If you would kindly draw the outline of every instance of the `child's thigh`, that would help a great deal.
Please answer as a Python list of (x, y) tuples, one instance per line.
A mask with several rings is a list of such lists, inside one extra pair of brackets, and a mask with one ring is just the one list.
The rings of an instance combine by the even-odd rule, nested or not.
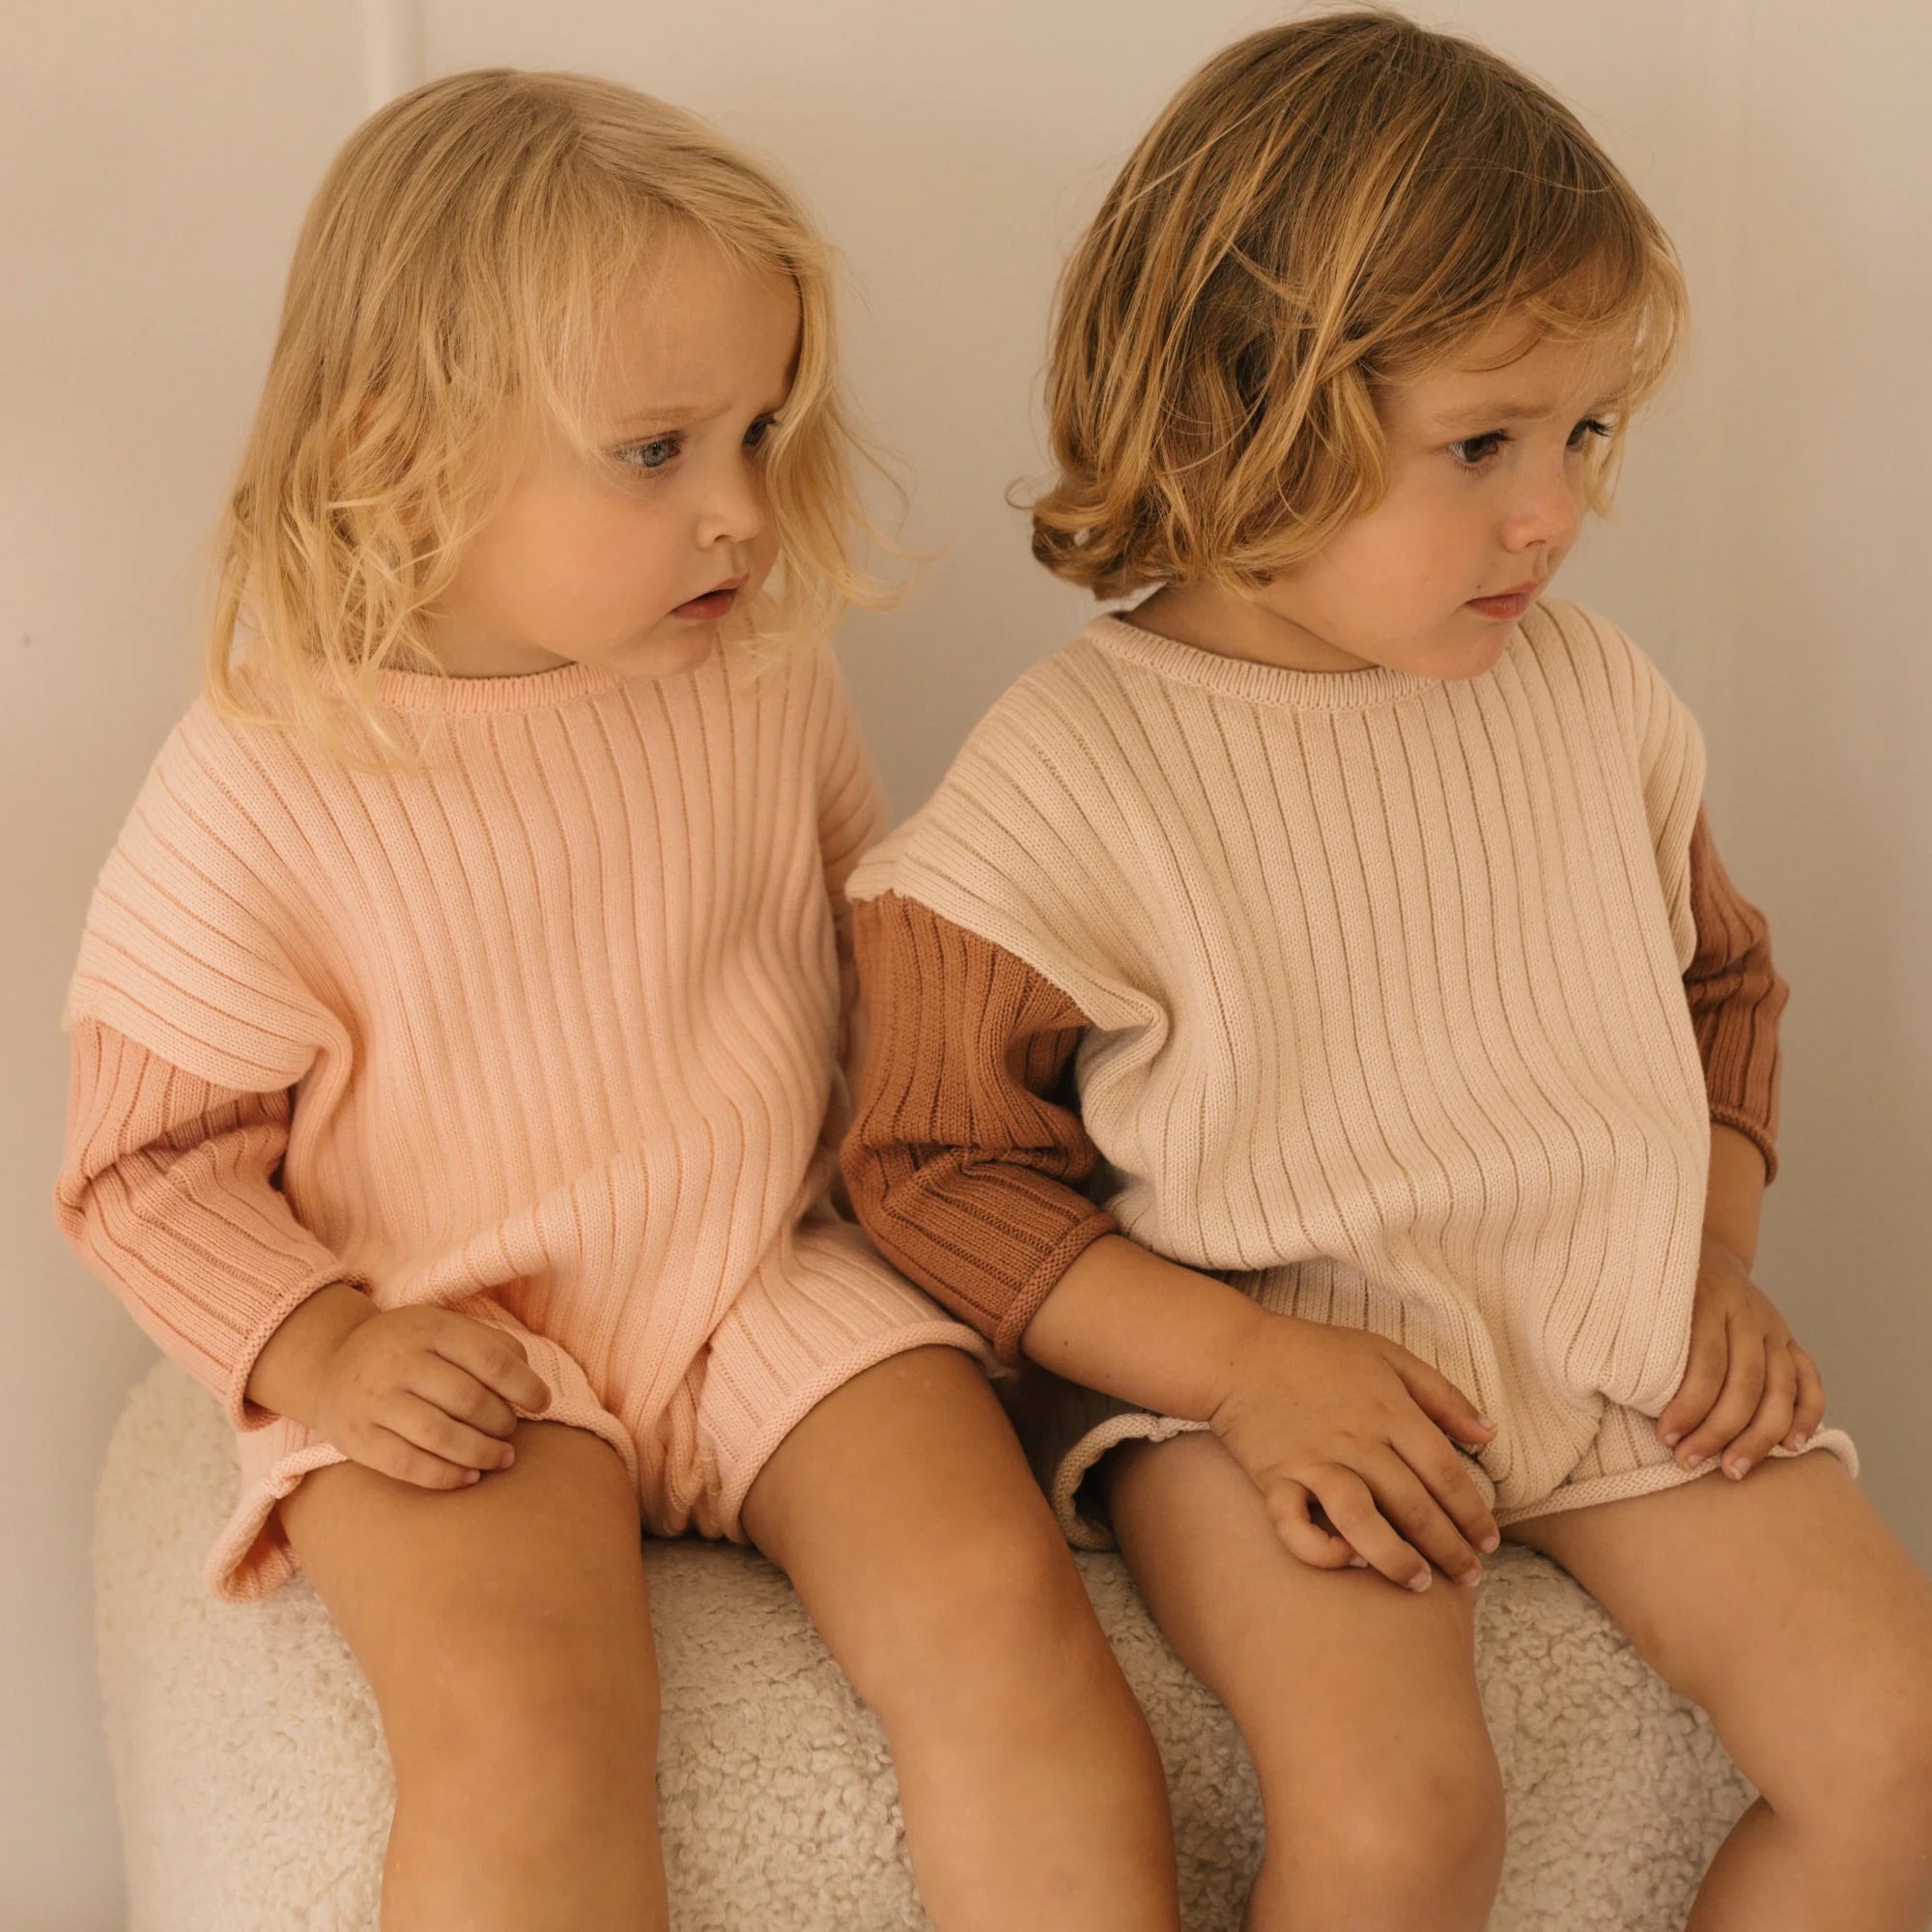
[(1732, 1756), (1776, 1809), (1882, 1804), (1886, 1787), (1921, 1792), (1920, 1810), (1932, 1827), (1932, 1587), (1835, 1456), (1815, 1453), (1764, 1463), (1740, 1483), (1715, 1475), (1652, 1493), (1518, 1522), (1505, 1533), (1555, 1558), (1601, 1603), (1664, 1680), (1709, 1712)]
[(891, 1692), (894, 1679), (910, 1678), (930, 1695), (936, 1658), (1027, 1654), (1048, 1641), (1056, 1620), (1088, 1623), (1101, 1639), (1068, 1551), (998, 1400), (973, 1357), (958, 1349), (927, 1346), (889, 1357), (831, 1392), (800, 1421), (767, 1461), (747, 1495), (741, 1519), (752, 1541), (787, 1573), (840, 1662), (865, 1693)]
[(1401, 1589), (1371, 1570), (1321, 1571), (1303, 1564), (1285, 1548), (1251, 1480), (1214, 1435), (1191, 1433), (1157, 1444), (1132, 1444), (1113, 1453), (1104, 1473), (1115, 1532), (1150, 1610), (1184, 1662), (1227, 1707), (1242, 1732), (1263, 1786), (1271, 1828), (1349, 1831), (1356, 1819), (1371, 1833), (1379, 1819), (1397, 1832), (1413, 1804), (1446, 1802), (1451, 1791), (1468, 1806), (1457, 1829), (1479, 1835), (1500, 1828), (1500, 1782), (1474, 1675), (1473, 1591), (1437, 1577), (1425, 1593)]
[(649, 1777), (654, 1755), (658, 1689), (642, 1565), (639, 1511), (631, 1481), (612, 1448), (585, 1431), (546, 1423), (524, 1423), (515, 1436), (516, 1462), (467, 1490), (432, 1492), (350, 1463), (314, 1470), (279, 1507), (295, 1554), (342, 1631), (375, 1692), (399, 1776), (472, 1767), (479, 1779), (514, 1762), (520, 1781), (531, 1775), (531, 1753), (564, 1776), (602, 1724), (613, 1773)]

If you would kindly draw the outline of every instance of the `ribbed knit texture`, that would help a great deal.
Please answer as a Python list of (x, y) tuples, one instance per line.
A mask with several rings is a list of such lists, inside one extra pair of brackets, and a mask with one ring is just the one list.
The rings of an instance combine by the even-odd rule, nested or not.
[(1089, 1022), (1060, 988), (1012, 954), (909, 898), (888, 891), (855, 908), (856, 955), (868, 1008), (867, 1048), (842, 1160), (854, 1209), (884, 1254), (993, 1342), (1003, 1359), (1016, 1363), (1026, 1326), (1079, 1254), (1116, 1223), (1086, 1195), (1099, 1162), (1066, 1076)]
[[(868, 1044), (842, 1160), (854, 1206), (884, 1254), (994, 1342), (1003, 1358), (1016, 1360), (1026, 1327), (1079, 1252), (1116, 1224), (1084, 1194), (1099, 1157), (1078, 1115), (1069, 1065), (1090, 1022), (1061, 989), (1019, 958), (914, 900), (889, 891), (859, 903), (853, 923), (859, 969), (868, 996)], [(1780, 1065), (1777, 1020), (1789, 990), (1773, 966), (1765, 919), (1730, 883), (1701, 810), (1690, 839), (1690, 898), (1697, 941), (1683, 987), (1702, 1060), (1711, 1116), (1750, 1137), (1775, 1176)]]
[[(1532, 609), (1490, 673), (1451, 684), (1386, 669), (1321, 675), (1220, 658), (1106, 617), (1019, 681), (976, 731), (930, 804), (862, 863), (849, 887), (858, 901), (892, 893), (1016, 957), (1066, 997), (1039, 1020), (1048, 1033), (1086, 1021), (1073, 1063), (1078, 1113), (1099, 1163), (1083, 1194), (1151, 1250), (1235, 1282), (1281, 1311), (1375, 1329), (1436, 1364), (1505, 1426), (1483, 1462), (1505, 1510), (1549, 1496), (1573, 1472), (1620, 1481), (1595, 1440), (1618, 1410), (1655, 1416), (1675, 1390), (1686, 1358), (1713, 1119), (1685, 980), (1700, 957), (1690, 865), (1705, 773), (1702, 734), (1651, 662), (1613, 627), (1560, 602)], [(1066, 1204), (1059, 1240), (1074, 1253), (1099, 1229)], [(1767, 1147), (1774, 1093), (1735, 1109)], [(1772, 977), (1760, 1004), (1773, 1027), (1784, 988)], [(872, 987), (882, 1014), (903, 996)]]
[(633, 1468), (653, 1529), (736, 1535), (738, 1503), (765, 1455), (814, 1401), (872, 1360), (925, 1341), (980, 1347), (893, 1273), (825, 1203), (847, 1103), (838, 1060), (844, 998), (835, 907), (852, 861), (882, 826), (878, 789), (828, 653), (770, 658), (722, 646), (696, 670), (652, 682), (579, 666), (524, 678), (455, 681), (390, 673), (382, 696), (423, 751), (422, 772), (357, 773), (298, 738), (193, 709), (163, 749), (99, 883), (71, 994), (75, 1096), (58, 1207), (70, 1234), (158, 1342), (221, 1396), (242, 1428), (243, 1500), (213, 1565), (228, 1595), (257, 1595), (288, 1574), (271, 1502), (334, 1451), (290, 1422), (245, 1409), (242, 1394), (258, 1349), (303, 1294), (332, 1279), (362, 1284), (381, 1305), (439, 1301), (514, 1329), (557, 1395), (550, 1414), (603, 1433)]

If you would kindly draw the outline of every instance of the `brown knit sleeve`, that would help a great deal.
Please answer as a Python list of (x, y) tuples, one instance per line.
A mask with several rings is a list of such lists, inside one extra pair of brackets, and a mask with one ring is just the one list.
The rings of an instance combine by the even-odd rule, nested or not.
[(1696, 949), (1684, 980), (1709, 1094), (1711, 1118), (1748, 1135), (1764, 1154), (1768, 1182), (1778, 1171), (1776, 1149), (1780, 1081), (1778, 1024), (1790, 988), (1773, 967), (1767, 923), (1762, 914), (1736, 891), (1716, 849), (1704, 811), (1700, 808), (1690, 846), (1690, 901)]
[(1098, 1159), (1066, 1093), (1069, 1064), (1087, 1019), (1064, 993), (1018, 958), (910, 899), (890, 893), (856, 906), (855, 938), (867, 1018), (867, 1043), (842, 1165), (856, 1213), (882, 1253), (951, 1310), (990, 1338), (1005, 1360), (1016, 1360), (1021, 1335), (1065, 1271), (1093, 1240), (1115, 1230), (1115, 1221), (1079, 1191)]
[(162, 1060), (111, 1028), (83, 1017), (73, 1023), (68, 1136), (54, 1202), (61, 1225), (82, 1259), (112, 1287), (149, 1337), (222, 1400), (237, 1428), (255, 1428), (272, 1419), (245, 1394), (256, 1357), (287, 1316), (313, 1293), (335, 1282), (360, 1286), (338, 1259), (298, 1223), (278, 1184), (292, 1116), (290, 1094), (220, 1089)]

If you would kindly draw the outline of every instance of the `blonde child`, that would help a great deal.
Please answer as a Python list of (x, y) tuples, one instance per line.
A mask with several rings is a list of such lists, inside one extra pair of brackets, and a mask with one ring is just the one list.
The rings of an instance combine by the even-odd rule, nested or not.
[(1654, 218), (1569, 112), (1498, 58), (1377, 12), (1270, 28), (1221, 53), (1182, 90), (1128, 161), (1065, 271), (1048, 383), (1057, 478), (1034, 508), (1036, 555), (1106, 599), (1153, 591), (1034, 668), (980, 724), (933, 799), (852, 880), (872, 1042), (845, 1163), (855, 1204), (884, 1251), (999, 1346), (1065, 1377), (1040, 1416), (1042, 1476), (1074, 1541), (1118, 1540), (1162, 1629), (1239, 1723), (1260, 1776), (1268, 1841), (1247, 1918), (1253, 1928), (1479, 1928), (1502, 1857), (1503, 1794), (1473, 1675), (1468, 1592), (1501, 1533), (1562, 1562), (1716, 1726), (1760, 1794), (1714, 1859), (1690, 1919), (1697, 1932), (1921, 1932), (1932, 1910), (1932, 1593), (1857, 1488), (1851, 1444), (1826, 1429), (1818, 1371), (1748, 1273), (1775, 1151), (1781, 982), (1758, 914), (1728, 883), (1703, 814), (1700, 731), (1649, 660), (1605, 620), (1545, 596), (1680, 331), (1680, 271)]
[(849, 449), (837, 391), (826, 252), (782, 186), (694, 119), (611, 83), (487, 71), (438, 81), (384, 108), (352, 137), (324, 183), (298, 243), (265, 391), (223, 530), (208, 690), (164, 747), (99, 884), (71, 997), (74, 1101), (58, 1206), (68, 1231), (156, 1341), (215, 1392), (240, 1432), (241, 1501), (211, 1560), (217, 1591), (251, 1600), (306, 1572), (372, 1681), (398, 1777), (383, 1903), (388, 1927), (644, 1928), (668, 1922), (653, 1792), (657, 1690), (639, 1531), (751, 1540), (782, 1566), (894, 1746), (918, 1881), (945, 1927), (1172, 1926), (1173, 1877), (1158, 1760), (982, 1371), (983, 1344), (892, 1273), (827, 1202), (842, 1114), (841, 884), (881, 825), (878, 791), (822, 637), (854, 577)]

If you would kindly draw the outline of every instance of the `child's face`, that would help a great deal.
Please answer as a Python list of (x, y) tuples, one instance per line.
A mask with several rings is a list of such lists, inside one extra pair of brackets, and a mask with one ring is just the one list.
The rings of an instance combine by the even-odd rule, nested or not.
[(1586, 510), (1585, 467), (1589, 446), (1628, 371), (1628, 347), (1620, 341), (1543, 341), (1517, 359), (1495, 367), (1525, 339), (1522, 325), (1510, 323), (1470, 344), (1443, 365), (1382, 387), (1377, 402), (1388, 447), (1389, 488), (1381, 502), (1343, 526), (1321, 551), (1242, 601), (1195, 587), (1165, 592), (1145, 607), (1158, 629), (1164, 614), (1179, 616), (1190, 641), (1308, 670), (1346, 671), (1376, 664), (1436, 679), (1464, 679), (1493, 666), (1515, 621), (1548, 583), (1576, 541)]
[(452, 674), (518, 675), (579, 661), (634, 675), (662, 675), (692, 668), (711, 651), (719, 623), (750, 602), (773, 564), (777, 548), (757, 448), (789, 391), (800, 337), (800, 304), (788, 278), (734, 263), (704, 239), (676, 233), (618, 309), (589, 409), (611, 467), (585, 459), (554, 423), (531, 426), (506, 438), (503, 458), (514, 479), (499, 506), (466, 548), (456, 580), (429, 622), (430, 646)]

